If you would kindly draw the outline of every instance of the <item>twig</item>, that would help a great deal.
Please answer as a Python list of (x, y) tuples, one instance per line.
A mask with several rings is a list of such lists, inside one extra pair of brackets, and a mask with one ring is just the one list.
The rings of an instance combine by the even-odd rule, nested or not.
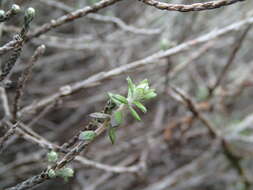
[(210, 148), (199, 156), (199, 157), (195, 159), (191, 162), (179, 168), (163, 179), (143, 189), (146, 190), (162, 190), (166, 189), (176, 183), (181, 177), (181, 176), (193, 171), (199, 168), (204, 163), (208, 160), (211, 159), (214, 154), (217, 150), (218, 144), (217, 141), (213, 142)]
[(77, 157), (76, 157), (75, 161), (76, 160), (81, 163), (85, 165), (86, 166), (91, 166), (95, 168), (103, 170), (107, 172), (120, 173), (135, 173), (139, 172), (140, 168), (140, 166), (139, 164), (132, 166), (127, 167), (123, 166), (112, 166), (104, 164), (90, 160), (89, 160), (84, 157), (79, 157), (81, 156)]
[(5, 117), (10, 118), (11, 116), (10, 108), (9, 106), (7, 94), (5, 88), (1, 87), (0, 88), (0, 92), (3, 108), (5, 113)]
[(32, 68), (35, 63), (44, 52), (45, 51), (45, 47), (46, 46), (42, 45), (38, 47), (28, 63), (27, 67), (26, 67), (22, 73), (21, 77), (19, 79), (18, 83), (14, 100), (13, 107), (13, 120), (16, 121), (17, 119), (17, 112), (19, 111), (20, 107), (20, 101), (22, 97), (23, 93), (26, 83), (30, 76), (32, 69)]
[[(81, 9), (77, 10), (58, 18), (55, 20), (51, 20), (51, 22), (45, 24), (38, 28), (33, 32), (27, 35), (26, 41), (27, 40), (31, 40), (31, 39), (39, 36), (55, 28), (72, 21), (85, 16), (90, 13), (93, 13), (99, 11), (99, 10), (109, 6), (123, 0), (101, 0), (101, 1), (97, 3), (92, 6), (88, 6)], [(0, 55), (14, 48), (14, 46), (19, 42), (16, 40), (12, 40), (0, 48)]]
[[(108, 173), (109, 172), (105, 173), (100, 177), (95, 180), (95, 182), (90, 184), (86, 187), (84, 188), (87, 190), (93, 190), (97, 189), (97, 187), (105, 182), (111, 177), (113, 176), (113, 173), (112, 172)], [(133, 162), (136, 158), (135, 156), (130, 156), (128, 157), (119, 163), (120, 165), (125, 166), (126, 166)]]
[(172, 11), (186, 12), (195, 11), (201, 11), (205, 10), (216, 9), (221, 7), (230, 5), (245, 0), (223, 0), (213, 1), (201, 3), (197, 3), (189, 5), (179, 4), (171, 4), (162, 2), (155, 0), (138, 0), (146, 4), (154, 7), (158, 9)]
[[(111, 16), (107, 16), (98, 14), (90, 13), (92, 14), (87, 15), (87, 18), (102, 22), (107, 22), (115, 24), (120, 28), (125, 31), (130, 32), (135, 34), (139, 34), (150, 35), (158, 34), (162, 31), (159, 29), (140, 29), (133, 26), (128, 25), (123, 21), (120, 19), (116, 17)], [(40, 0), (41, 2), (53, 7), (60, 9), (66, 12), (71, 12), (75, 10), (71, 7), (67, 5), (62, 2), (60, 2), (49, 0)]]
[(195, 104), (192, 99), (180, 90), (178, 88), (172, 87), (171, 86), (172, 91), (179, 95), (182, 99), (186, 106), (193, 114), (196, 117), (206, 126), (209, 131), (210, 136), (214, 139), (216, 139), (220, 140), (222, 146), (223, 152), (226, 157), (231, 164), (233, 168), (237, 171), (241, 178), (244, 184), (246, 189), (250, 189), (251, 184), (250, 183), (245, 174), (244, 170), (241, 165), (240, 160), (240, 158), (238, 157), (230, 150), (229, 145), (225, 138), (216, 130), (215, 126), (202, 115), (203, 114), (199, 112)]
[(14, 37), (15, 40), (19, 42), (20, 43), (15, 44), (15, 46), (13, 52), (11, 56), (2, 66), (2, 71), (0, 77), (0, 82), (2, 82), (8, 75), (12, 69), (14, 67), (17, 60), (20, 56), (23, 45), (24, 44), (22, 38), (21, 39), (19, 35), (18, 35)]
[(210, 89), (209, 87), (209, 96), (211, 96), (215, 90), (220, 84), (225, 76), (228, 70), (231, 66), (233, 64), (234, 60), (242, 45), (245, 40), (246, 37), (252, 26), (253, 25), (250, 25), (246, 27), (246, 28), (243, 32), (241, 36), (236, 40), (231, 53), (227, 61), (227, 62), (223, 68), (220, 74), (214, 84)]
[(1, 11), (0, 18), (0, 23), (3, 22), (4, 22), (8, 20), (20, 12), (20, 7), (18, 6), (19, 5), (13, 4), (11, 8), (5, 13), (4, 11), (0, 10)]
[(10, 128), (12, 129), (9, 129), (6, 133), (0, 140), (0, 154), (3, 152), (5, 143), (11, 138), (9, 137), (12, 137), (15, 133), (17, 127), (17, 123)]
[(11, 71), (13, 67), (14, 67), (17, 60), (20, 56), (22, 49), (26, 39), (26, 35), (29, 29), (31, 21), (32, 21), (35, 15), (35, 10), (32, 8), (28, 8), (25, 13), (24, 19), (24, 23), (22, 28), (19, 34), (14, 37), (14, 41), (18, 42), (14, 45), (13, 49), (14, 48), (13, 52), (9, 59), (2, 65), (2, 71), (0, 75), (0, 82), (4, 80), (8, 75)]

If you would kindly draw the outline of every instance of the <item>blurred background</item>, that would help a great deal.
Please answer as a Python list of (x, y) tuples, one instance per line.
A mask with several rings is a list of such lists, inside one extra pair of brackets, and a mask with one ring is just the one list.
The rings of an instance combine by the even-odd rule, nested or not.
[[(44, 190), (48, 189), (81, 190), (191, 190), (240, 190), (253, 189), (253, 106), (252, 102), (253, 92), (253, 53), (253, 39), (251, 27), (253, 20), (253, 2), (249, 0), (213, 10), (185, 13), (159, 10), (136, 0), (125, 0), (103, 9), (98, 12), (67, 23), (31, 40), (25, 44), (21, 55), (9, 78), (11, 85), (5, 91), (11, 106), (15, 96), (15, 84), (37, 47), (43, 43), (46, 47), (46, 51), (35, 64), (22, 97), (19, 121), (51, 143), (62, 145), (78, 133), (90, 120), (89, 113), (101, 111), (106, 104), (108, 92), (127, 94), (127, 75), (136, 83), (146, 78), (150, 81), (150, 85), (156, 89), (158, 96), (147, 103), (148, 112), (144, 114), (140, 113), (143, 122), (138, 122), (128, 115), (121, 127), (117, 129), (117, 141), (113, 146), (106, 134), (99, 137), (75, 160), (70, 165), (75, 171), (75, 175), (66, 182), (61, 178), (50, 180), (33, 189)], [(46, 155), (49, 150), (18, 135), (13, 135), (8, 141), (4, 150), (0, 156), (0, 190), (10, 187), (44, 170), (48, 165)], [(95, 4), (99, 0), (1, 0), (1, 9), (7, 10), (15, 3), (23, 9), (33, 7), (36, 11), (36, 16), (29, 31), (34, 31), (42, 25), (62, 16), (71, 11)], [(8, 21), (0, 24), (1, 46), (9, 42), (23, 25), (23, 16), (15, 16)], [(84, 86), (66, 96), (62, 96), (47, 103), (40, 105), (45, 99), (60, 92), (65, 85), (78, 84), (84, 81)], [(236, 159), (236, 164), (230, 160), (219, 139), (224, 140)], [(173, 0), (164, 2), (188, 4), (196, 3), (196, 0)], [(9, 59), (11, 52), (6, 52), (0, 56), (1, 65)], [(219, 135), (213, 138), (205, 121), (209, 123)], [(103, 77), (95, 80), (87, 80), (102, 72)], [(1, 138), (7, 132), (3, 124), (0, 128)], [(4, 118), (3, 100), (1, 101), (0, 116)], [(197, 110), (197, 114), (189, 107), (192, 103)], [(174, 89), (181, 91), (186, 96), (180, 96)], [(140, 66), (126, 67), (135, 63)], [(237, 163), (241, 164), (238, 170)], [(123, 70), (117, 73), (117, 69)]]

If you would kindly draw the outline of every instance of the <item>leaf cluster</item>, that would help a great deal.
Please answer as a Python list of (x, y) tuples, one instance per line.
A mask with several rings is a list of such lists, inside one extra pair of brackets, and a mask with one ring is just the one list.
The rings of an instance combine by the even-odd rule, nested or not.
[(130, 77), (127, 78), (128, 86), (128, 92), (127, 97), (120, 95), (121, 94), (108, 93), (110, 100), (114, 102), (118, 107), (119, 108), (115, 111), (114, 111), (112, 116), (111, 121), (109, 128), (109, 136), (112, 143), (116, 142), (115, 141), (116, 136), (115, 132), (117, 131), (114, 128), (122, 124), (123, 120), (123, 116), (125, 109), (123, 108), (127, 108), (131, 114), (137, 121), (141, 121), (141, 118), (135, 108), (137, 108), (143, 112), (143, 113), (147, 113), (147, 109), (143, 103), (144, 101), (149, 100), (156, 97), (157, 95), (155, 91), (156, 90), (149, 87), (149, 83), (147, 79), (143, 80), (138, 84), (134, 84)]

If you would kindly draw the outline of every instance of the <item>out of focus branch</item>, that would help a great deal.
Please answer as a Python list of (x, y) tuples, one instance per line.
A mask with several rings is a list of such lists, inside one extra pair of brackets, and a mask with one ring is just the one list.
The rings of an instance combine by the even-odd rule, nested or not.
[(250, 25), (246, 27), (246, 28), (243, 32), (241, 36), (237, 39), (235, 43), (230, 56), (227, 62), (223, 68), (220, 74), (215, 82), (215, 83), (209, 90), (209, 95), (210, 97), (215, 90), (220, 84), (225, 76), (228, 70), (231, 66), (232, 65), (237, 54), (240, 49), (241, 48), (244, 41), (252, 26), (253, 25)]
[[(97, 14), (92, 13), (88, 15), (87, 14), (87, 18), (101, 22), (112, 23), (117, 25), (118, 27), (127, 32), (130, 32), (135, 34), (139, 34), (150, 35), (158, 34), (162, 31), (159, 29), (142, 29), (132, 26), (128, 25), (123, 21), (119, 18), (112, 16), (108, 16)], [(50, 0), (41, 0), (39, 1), (48, 5), (62, 10), (66, 12), (71, 12), (75, 10), (71, 7), (67, 5), (62, 2), (58, 2)]]
[(21, 115), (26, 113), (35, 111), (35, 110), (48, 104), (55, 101), (61, 97), (70, 95), (75, 92), (83, 88), (88, 88), (98, 84), (103, 80), (113, 77), (137, 68), (145, 66), (149, 64), (156, 63), (160, 59), (166, 58), (173, 55), (180, 53), (189, 49), (193, 46), (210, 41), (221, 36), (233, 31), (237, 31), (246, 25), (251, 25), (253, 22), (253, 16), (242, 21), (237, 22), (225, 27), (218, 30), (216, 29), (206, 34), (195, 39), (181, 44), (169, 49), (165, 51), (160, 51), (142, 59), (116, 68), (106, 72), (101, 72), (91, 76), (88, 78), (78, 82), (68, 85), (61, 87), (59, 91), (33, 104), (23, 108), (19, 113)]
[(250, 181), (249, 181), (241, 164), (240, 159), (238, 156), (233, 153), (230, 149), (229, 143), (227, 142), (225, 138), (208, 119), (206, 119), (203, 115), (198, 109), (192, 98), (187, 95), (180, 89), (175, 87), (171, 87), (172, 92), (178, 95), (179, 97), (175, 97), (171, 92), (172, 97), (180, 101), (180, 97), (181, 99), (182, 103), (191, 111), (194, 116), (200, 120), (209, 131), (210, 136), (214, 139), (216, 139), (220, 140), (222, 149), (224, 154), (230, 163), (233, 168), (237, 171), (241, 178), (241, 179), (245, 186), (245, 189), (249, 190), (251, 185)]

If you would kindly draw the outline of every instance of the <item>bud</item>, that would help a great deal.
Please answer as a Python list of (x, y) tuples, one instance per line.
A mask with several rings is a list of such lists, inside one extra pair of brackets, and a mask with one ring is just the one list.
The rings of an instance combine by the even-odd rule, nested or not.
[(130, 77), (128, 75), (127, 79), (128, 85), (128, 98), (132, 98), (134, 92), (135, 86), (132, 81)]
[(25, 13), (25, 17), (27, 21), (27, 22), (31, 22), (33, 19), (35, 15), (35, 9), (31, 7), (27, 9)]
[(148, 80), (146, 79), (142, 81), (137, 85), (137, 88), (149, 89), (149, 87)]
[(134, 92), (134, 96), (133, 94), (134, 100), (140, 101), (138, 100), (142, 100), (145, 94), (145, 89), (141, 88), (136, 88)]
[(79, 139), (82, 140), (90, 141), (94, 139), (96, 135), (96, 133), (94, 131), (90, 130), (82, 132), (79, 136)]
[(74, 173), (74, 170), (71, 168), (63, 168), (61, 169), (57, 171), (56, 170), (56, 175), (65, 178), (63, 179), (68, 179), (68, 177), (73, 177)]
[(47, 156), (49, 162), (56, 162), (58, 159), (58, 154), (56, 152), (52, 151), (48, 153)]
[(12, 11), (16, 14), (20, 12), (20, 10), (21, 10), (19, 5), (15, 4), (13, 4), (11, 8)]
[(53, 178), (56, 177), (56, 174), (54, 170), (52, 169), (50, 169), (47, 174), (48, 174), (49, 178)]
[(70, 85), (66, 85), (60, 88), (60, 90), (61, 94), (64, 95), (69, 95), (72, 91), (72, 89)]
[(43, 43), (40, 47), (39, 45), (39, 49), (42, 53), (43, 55), (44, 51), (45, 53), (46, 47)]
[(160, 42), (160, 48), (163, 50), (167, 50), (170, 46), (170, 45), (169, 41), (165, 38), (163, 38)]
[(0, 18), (3, 18), (5, 15), (5, 11), (4, 10), (0, 10)]

